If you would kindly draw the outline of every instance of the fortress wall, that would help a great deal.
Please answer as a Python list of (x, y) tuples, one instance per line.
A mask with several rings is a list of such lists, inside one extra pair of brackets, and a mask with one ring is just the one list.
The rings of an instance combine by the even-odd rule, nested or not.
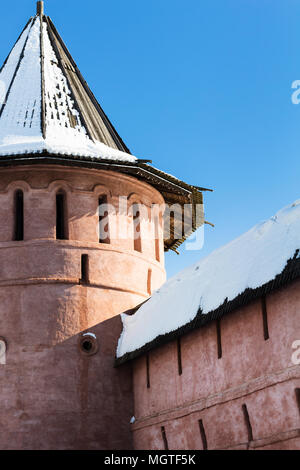
[(206, 439), (208, 449), (245, 448), (300, 448), (300, 411), (295, 390), (300, 388), (300, 366), (292, 363), (292, 356), (295, 351), (292, 346), (295, 341), (300, 339), (300, 282), (296, 281), (285, 288), (269, 295), (266, 300), (269, 338), (265, 341), (261, 301), (254, 302), (222, 318), (221, 329), (222, 358), (218, 358), (218, 344), (216, 322), (212, 323), (181, 338), (182, 375), (179, 375), (177, 340), (149, 352), (149, 363), (150, 388), (147, 388), (147, 363), (145, 355), (135, 360), (133, 370), (135, 412), (136, 422), (132, 427), (135, 449), (164, 449), (166, 445), (165, 434), (169, 449), (203, 449)]

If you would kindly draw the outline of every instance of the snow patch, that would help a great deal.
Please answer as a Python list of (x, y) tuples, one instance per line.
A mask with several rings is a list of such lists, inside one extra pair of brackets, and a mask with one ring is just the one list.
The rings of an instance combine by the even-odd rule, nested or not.
[(96, 335), (94, 333), (88, 332), (89, 333), (84, 333), (83, 336), (89, 336), (94, 338), (95, 339), (96, 339)]
[(5, 96), (8, 90), (15, 72), (19, 59), (21, 53), (25, 44), (30, 29), (32, 25), (32, 20), (30, 22), (21, 35), (19, 39), (8, 56), (7, 60), (0, 73), (1, 90), (0, 101), (0, 105), (2, 105), (4, 101)]
[(172, 332), (187, 324), (195, 318), (200, 307), (203, 314), (207, 314), (221, 306), (225, 300), (231, 301), (248, 289), (256, 289), (272, 280), (283, 271), (288, 260), (295, 256), (296, 250), (300, 249), (300, 199), (293, 204), (279, 211), (275, 216), (264, 222), (259, 224), (243, 235), (221, 248), (216, 250), (193, 266), (185, 270), (167, 282), (132, 316), (122, 314), (123, 331), (119, 340), (117, 351), (117, 357), (119, 358), (142, 347), (159, 336)]
[[(16, 46), (1, 74), (0, 79), (2, 79), (2, 74), (6, 77), (8, 89), (11, 86), (9, 94), (1, 116), (0, 125), (0, 148), (2, 153), (2, 146), (16, 145), (16, 138), (18, 146), (22, 142), (31, 142), (33, 138), (34, 146), (39, 137), (41, 139), (41, 83), (40, 48), (40, 19), (36, 18), (34, 22), (30, 25), (30, 29), (27, 36), (27, 42), (24, 51), (24, 55), (16, 75), (13, 81), (12, 69), (17, 66), (15, 52), (21, 53), (22, 49), (20, 46), (26, 44), (24, 35), (27, 30), (23, 33), (20, 39), (21, 44)], [(6, 71), (8, 64), (10, 69)]]

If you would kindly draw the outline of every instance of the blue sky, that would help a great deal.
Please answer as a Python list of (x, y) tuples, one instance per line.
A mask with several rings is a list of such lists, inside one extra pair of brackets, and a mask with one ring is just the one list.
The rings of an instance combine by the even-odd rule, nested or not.
[[(292, 82), (300, 78), (300, 0), (137, 0), (111, 0), (107, 2), (96, 0), (45, 0), (45, 9), (61, 34), (83, 74), (106, 112), (133, 153), (139, 157), (152, 159), (155, 166), (190, 183), (214, 189), (214, 193), (205, 193), (206, 219), (214, 223), (216, 228), (205, 227), (205, 246), (202, 251), (193, 252), (180, 248), (181, 255), (167, 254), (166, 263), (169, 277), (242, 233), (258, 222), (269, 217), (282, 207), (299, 198), (300, 148), (300, 106), (291, 104)], [(13, 2), (1, 2), (0, 61), (3, 61), (30, 15), (35, 14), (35, 2), (31, 0), (17, 0)]]

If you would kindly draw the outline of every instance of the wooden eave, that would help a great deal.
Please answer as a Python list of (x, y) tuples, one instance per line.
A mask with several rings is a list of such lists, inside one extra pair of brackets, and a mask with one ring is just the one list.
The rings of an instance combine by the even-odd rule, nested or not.
[(147, 163), (142, 162), (138, 160), (134, 163), (121, 161), (101, 160), (91, 157), (76, 156), (51, 154), (46, 152), (34, 154), (15, 155), (4, 157), (0, 157), (0, 167), (40, 164), (55, 164), (65, 166), (73, 166), (114, 171), (130, 175), (155, 187), (162, 195), (167, 205), (172, 205), (176, 203), (181, 205), (190, 204), (193, 209), (192, 222), (188, 231), (184, 236), (176, 236), (182, 232), (182, 212), (175, 214), (173, 226), (175, 228), (171, 232), (171, 237), (164, 241), (165, 252), (171, 250), (177, 252), (178, 247), (196, 230), (204, 223), (204, 212), (203, 217), (197, 224), (194, 210), (197, 204), (203, 204), (203, 191), (212, 191), (209, 189), (203, 188), (199, 189), (155, 168)]

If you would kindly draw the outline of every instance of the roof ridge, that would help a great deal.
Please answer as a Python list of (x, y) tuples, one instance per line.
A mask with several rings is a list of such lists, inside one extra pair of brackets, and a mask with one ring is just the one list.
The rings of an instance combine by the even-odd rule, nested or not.
[(39, 12), (39, 7), (40, 9), (40, 57), (41, 65), (40, 63), (41, 69), (41, 131), (44, 139), (46, 139), (46, 118), (45, 113), (46, 115), (45, 98), (45, 91), (44, 70), (44, 66), (45, 58), (44, 51), (43, 24), (44, 20), (43, 11), (43, 2), (38, 2), (37, 5), (37, 12)]
[(75, 104), (75, 107), (81, 118), (82, 122), (89, 137), (92, 141), (94, 141), (93, 137), (90, 133), (84, 117), (82, 113), (79, 105), (75, 95), (73, 91), (67, 75), (65, 72), (65, 69), (63, 65), (62, 58), (58, 49), (55, 43), (55, 42), (49, 21), (49, 17), (45, 16), (45, 21), (47, 28), (48, 35), (53, 49), (60, 65), (60, 67), (69, 87), (70, 92)]
[(50, 17), (48, 15), (47, 19), (50, 26), (60, 45), (73, 66), (80, 82), (92, 103), (99, 114), (104, 123), (108, 129), (118, 149), (121, 151), (131, 154), (130, 150), (128, 148), (120, 136), (104, 111), (84, 78), (81, 73), (77, 65), (62, 38), (58, 32)]

